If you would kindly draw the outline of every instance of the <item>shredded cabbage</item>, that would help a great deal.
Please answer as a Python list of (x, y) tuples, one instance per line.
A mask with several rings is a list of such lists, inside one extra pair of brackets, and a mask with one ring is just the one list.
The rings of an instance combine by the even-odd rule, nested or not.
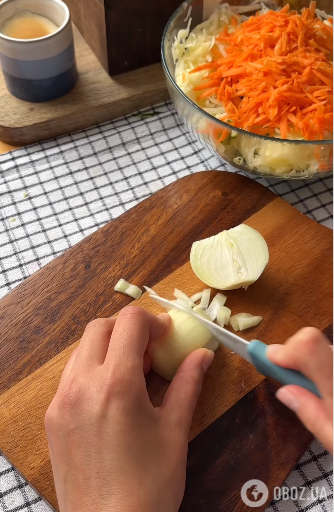
[[(190, 31), (191, 17), (186, 28), (179, 31), (172, 46), (172, 54), (175, 65), (175, 81), (182, 91), (195, 103), (208, 113), (217, 119), (221, 119), (225, 112), (223, 105), (214, 94), (205, 100), (197, 101), (193, 88), (201, 83), (203, 79), (210, 73), (207, 69), (193, 74), (189, 74), (191, 70), (212, 60), (212, 49), (215, 45), (219, 47), (220, 52), (224, 55), (224, 44), (215, 41), (216, 36), (223, 30), (224, 26), (228, 25), (228, 32), (233, 32), (238, 27), (231, 24), (231, 18), (237, 11), (239, 15), (239, 23), (247, 19), (243, 14), (255, 9), (260, 9), (260, 15), (270, 10), (265, 6), (261, 5), (231, 7), (227, 4), (223, 4), (213, 12), (209, 18)], [(319, 163), (315, 157), (314, 150), (311, 144), (295, 145), (265, 140), (250, 134), (245, 136), (236, 130), (232, 130), (230, 137), (222, 143), (218, 143), (210, 137), (207, 137), (218, 153), (223, 157), (228, 157), (238, 165), (246, 164), (248, 168), (266, 174), (305, 176), (309, 176), (318, 172)], [(206, 122), (196, 114), (190, 122), (197, 131), (204, 132)], [(316, 9), (316, 15), (327, 23), (328, 15), (323, 11)], [(332, 148), (321, 145), (321, 150), (324, 154)], [(278, 129), (276, 138), (280, 138), (280, 133)], [(299, 136), (289, 138), (302, 140)]]
[(264, 140), (249, 136), (238, 135), (235, 139), (230, 141), (230, 146), (235, 148), (241, 155), (241, 160), (234, 162), (240, 165), (246, 163), (250, 169), (255, 169), (265, 174), (278, 174), (282, 175), (286, 174), (299, 175), (303, 175), (306, 171), (308, 175), (316, 173), (318, 168), (318, 163), (314, 156), (314, 150), (312, 146), (307, 144), (301, 146)]
[[(176, 82), (186, 95), (195, 102), (196, 99), (192, 88), (201, 83), (201, 80), (208, 75), (208, 71), (199, 72), (192, 74), (188, 73), (196, 67), (211, 61), (212, 57), (211, 50), (215, 43), (215, 37), (220, 33), (224, 26), (229, 24), (233, 13), (227, 4), (223, 4), (215, 11), (211, 15), (208, 20), (198, 25), (190, 32), (191, 18), (188, 21), (187, 28), (181, 29), (178, 33), (172, 46), (172, 54), (175, 64), (175, 78)], [(222, 115), (224, 109), (221, 107), (217, 113)], [(231, 31), (235, 29), (231, 27)]]

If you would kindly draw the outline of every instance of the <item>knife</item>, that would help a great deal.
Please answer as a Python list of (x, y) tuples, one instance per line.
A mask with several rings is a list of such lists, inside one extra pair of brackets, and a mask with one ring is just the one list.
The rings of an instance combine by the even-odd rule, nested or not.
[(192, 316), (209, 330), (220, 343), (243, 358), (250, 363), (254, 365), (258, 372), (265, 376), (273, 378), (283, 385), (287, 385), (291, 384), (300, 386), (321, 398), (321, 396), (315, 384), (300, 372), (292, 369), (287, 369), (274, 364), (266, 356), (267, 345), (259, 340), (253, 340), (249, 342), (199, 315), (191, 310), (184, 307), (176, 302), (172, 302), (159, 296), (151, 290), (150, 297), (160, 305), (167, 309), (175, 309), (186, 313)]

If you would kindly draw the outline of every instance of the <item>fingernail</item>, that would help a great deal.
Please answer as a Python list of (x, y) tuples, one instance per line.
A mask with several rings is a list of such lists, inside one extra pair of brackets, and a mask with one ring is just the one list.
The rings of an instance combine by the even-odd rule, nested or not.
[(276, 398), (293, 411), (295, 412), (298, 410), (299, 406), (299, 402), (298, 398), (295, 393), (290, 387), (284, 386), (279, 389), (276, 393)]
[(272, 344), (267, 347), (267, 355), (268, 357), (273, 356), (280, 355), (278, 354), (282, 351), (283, 345), (277, 344)]
[(164, 318), (169, 317), (170, 319), (170, 315), (167, 314), (169, 313), (161, 313), (157, 316), (160, 318)]
[(205, 373), (211, 364), (214, 358), (214, 352), (213, 352), (210, 350), (206, 350), (202, 360), (202, 368), (204, 373)]
[(162, 313), (158, 315), (158, 317), (161, 322), (160, 323), (163, 327), (164, 332), (168, 329), (170, 328), (172, 321), (171, 317), (169, 314), (165, 313)]
[(165, 313), (160, 313), (158, 316), (158, 318), (163, 320), (167, 322), (171, 322), (171, 316), (169, 314)]

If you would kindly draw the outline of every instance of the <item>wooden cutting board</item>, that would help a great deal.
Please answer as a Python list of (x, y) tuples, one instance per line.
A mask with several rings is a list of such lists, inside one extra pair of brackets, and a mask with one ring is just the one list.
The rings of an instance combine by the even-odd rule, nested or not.
[[(260, 280), (246, 290), (229, 291), (227, 305), (235, 312), (245, 311), (263, 315), (263, 322), (256, 328), (243, 334), (246, 339), (258, 338), (268, 343), (283, 342), (298, 329), (306, 325), (312, 325), (324, 330), (332, 320), (332, 232), (309, 219), (255, 181), (232, 173), (212, 171), (188, 176), (166, 187), (90, 236), (35, 274), (0, 301), (0, 318), (2, 341), (0, 345), (0, 449), (53, 505), (57, 506), (43, 423), (44, 414), (57, 386), (62, 369), (88, 321), (96, 317), (113, 315), (131, 300), (113, 291), (113, 286), (121, 276), (138, 285), (154, 286), (163, 296), (170, 297), (175, 286), (191, 294), (204, 286), (192, 273), (188, 259), (192, 242), (244, 222), (260, 231), (267, 241), (271, 260)], [(269, 486), (271, 499), (274, 486), (281, 485), (311, 440), (310, 436), (291, 412), (278, 403), (274, 396), (276, 385), (259, 375), (252, 366), (221, 346), (206, 377), (190, 433), (187, 486), (181, 511), (235, 512), (249, 510), (240, 500), (240, 489), (248, 479), (259, 478)], [(152, 372), (148, 378), (148, 389), (154, 405), (160, 403), (168, 384)], [(137, 303), (155, 313), (162, 310), (144, 294)]]
[(39, 104), (26, 102), (13, 97), (7, 90), (3, 76), (0, 69), (0, 141), (13, 146), (21, 146), (48, 139), (67, 133), (74, 132), (130, 113), (143, 108), (159, 103), (168, 99), (164, 75), (161, 64), (156, 64), (116, 76), (111, 78), (103, 68), (75, 26), (73, 25), (75, 47), (77, 64), (79, 73), (79, 81), (73, 90), (65, 96), (56, 100)]

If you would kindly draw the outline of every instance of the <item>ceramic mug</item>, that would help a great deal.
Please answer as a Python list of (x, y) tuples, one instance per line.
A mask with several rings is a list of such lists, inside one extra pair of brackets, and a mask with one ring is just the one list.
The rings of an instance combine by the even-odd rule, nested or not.
[(4, 0), (0, 5), (0, 26), (18, 11), (29, 11), (51, 20), (59, 28), (54, 32), (38, 39), (17, 39), (6, 36), (0, 32), (0, 62), (7, 87), (10, 93), (20, 99), (31, 102), (41, 102), (56, 99), (68, 93), (76, 84), (78, 77), (75, 58), (72, 27), (69, 10), (65, 3), (60, 0)]

